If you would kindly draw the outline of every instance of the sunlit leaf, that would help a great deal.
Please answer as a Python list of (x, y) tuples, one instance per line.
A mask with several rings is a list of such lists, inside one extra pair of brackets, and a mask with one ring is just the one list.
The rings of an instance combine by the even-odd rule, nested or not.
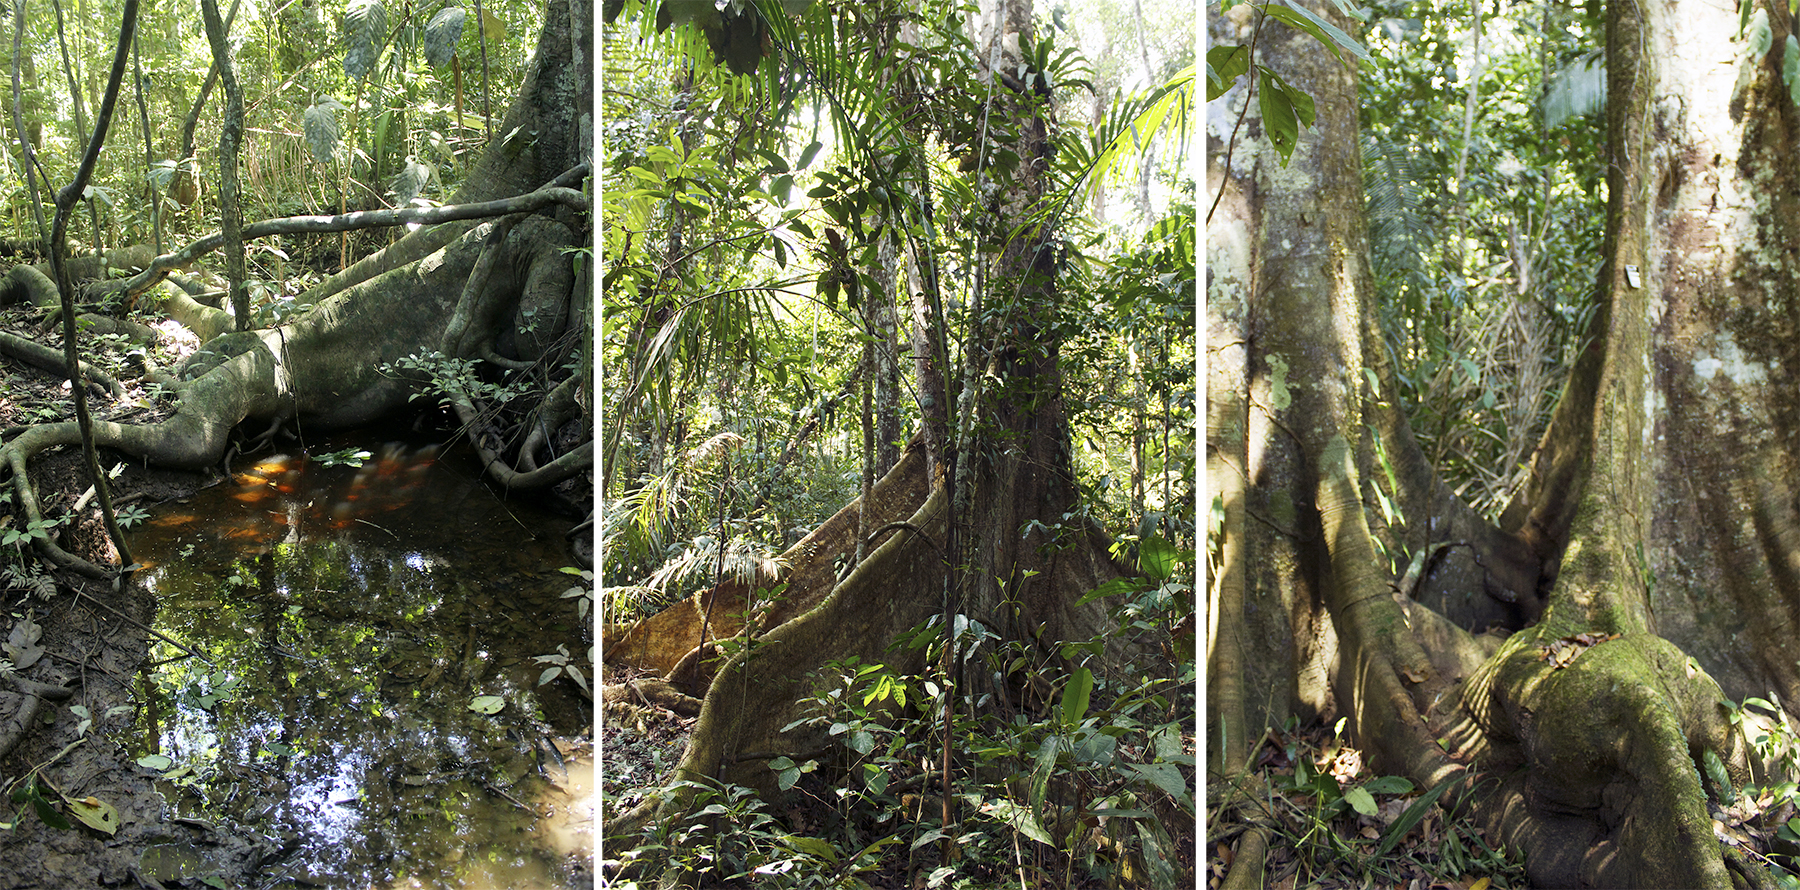
[(1084, 666), (1074, 671), (1065, 687), (1061, 704), (1062, 714), (1065, 724), (1072, 726), (1080, 722), (1088, 710), (1090, 697), (1094, 682), (1092, 671)]
[(476, 696), (468, 706), (469, 710), (483, 714), (494, 714), (502, 710), (505, 704), (504, 698), (492, 695)]
[(450, 62), (456, 51), (456, 45), (462, 34), (467, 12), (459, 6), (447, 6), (432, 17), (425, 29), (423, 44), (425, 60), (433, 67), (440, 67)]
[(1152, 535), (1139, 542), (1139, 571), (1153, 580), (1158, 581), (1166, 580), (1171, 576), (1177, 555), (1177, 550), (1174, 545), (1159, 535)]
[(335, 98), (326, 95), (303, 112), (303, 128), (308, 149), (314, 161), (320, 164), (329, 164), (335, 154), (341, 138), (336, 112), (346, 107)]
[(387, 34), (388, 12), (381, 0), (351, 0), (343, 20), (343, 31), (346, 44), (344, 67), (346, 74), (353, 80), (361, 80), (368, 74), (385, 44)]
[(67, 804), (72, 815), (84, 824), (110, 836), (115, 834), (120, 826), (120, 815), (113, 806), (97, 798), (91, 796), (78, 800), (69, 800)]

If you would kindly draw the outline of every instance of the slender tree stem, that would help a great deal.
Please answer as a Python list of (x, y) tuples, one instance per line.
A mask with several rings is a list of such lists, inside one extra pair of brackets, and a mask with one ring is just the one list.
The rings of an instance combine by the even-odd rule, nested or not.
[(69, 215), (82, 196), (93, 172), (110, 123), (134, 34), (137, 17), (137, 0), (126, 0), (117, 48), (105, 95), (90, 139), (74, 179), (57, 195), (50, 249), (61, 302), (65, 355), (87, 469), (96, 492), (107, 531), (119, 553), (121, 564), (129, 570), (132, 561), (122, 532), (117, 523), (105, 475), (100, 470), (86, 395), (86, 383), (81, 372), (77, 343), (72, 281), (68, 270), (65, 244)]

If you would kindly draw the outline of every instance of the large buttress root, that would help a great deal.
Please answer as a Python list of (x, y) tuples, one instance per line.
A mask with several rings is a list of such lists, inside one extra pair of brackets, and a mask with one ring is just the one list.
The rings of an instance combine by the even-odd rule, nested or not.
[[(455, 358), (481, 359), (519, 319), (508, 310), (524, 299), (535, 305), (556, 304), (566, 321), (576, 279), (563, 249), (572, 240), (565, 225), (533, 215), (514, 221), (500, 237), (489, 237), (495, 225), (479, 225), (448, 246), (415, 263), (347, 288), (290, 324), (269, 330), (229, 333), (213, 339), (182, 368), (177, 413), (157, 424), (94, 423), (95, 443), (162, 466), (196, 469), (216, 463), (226, 451), (231, 430), (246, 420), (295, 422), (312, 429), (344, 428), (368, 423), (402, 407), (431, 381), (423, 374), (396, 374), (382, 369), (411, 355), (436, 351)], [(29, 427), (0, 448), (0, 468), (11, 475), (13, 495), (29, 521), (44, 518), (28, 472), (30, 460), (48, 448), (80, 442), (76, 424), (65, 422)], [(500, 477), (517, 489), (582, 472), (591, 458), (591, 446), (564, 453), (536, 471)], [(51, 540), (38, 539), (38, 552), (52, 563), (94, 577), (109, 577), (110, 571), (64, 551)], [(479, 290), (464, 287), (483, 257), (490, 270)], [(490, 450), (496, 476), (511, 469)], [(534, 347), (539, 359), (557, 354), (542, 343)], [(563, 332), (544, 330), (538, 334), (545, 345)], [(450, 320), (461, 319), (454, 338), (448, 337)]]

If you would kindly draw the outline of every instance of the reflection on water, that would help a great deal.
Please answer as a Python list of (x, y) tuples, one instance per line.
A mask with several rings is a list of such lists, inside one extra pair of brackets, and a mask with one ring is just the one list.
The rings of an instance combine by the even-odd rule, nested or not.
[[(161, 509), (132, 538), (131, 547), (158, 602), (157, 630), (208, 656), (211, 665), (153, 639), (158, 666), (147, 674), (141, 750), (163, 774), (172, 817), (247, 828), (281, 850), (264, 868), (266, 886), (527, 888), (588, 885), (591, 770), (587, 740), (591, 706), (566, 676), (538, 686), (545, 664), (533, 659), (564, 648), (586, 676), (589, 644), (566, 591), (576, 580), (556, 570), (568, 561), (562, 533), (570, 524), (492, 495), (463, 455), (390, 445), (360, 467), (328, 467), (296, 453), (241, 467), (233, 480)], [(199, 852), (172, 844), (146, 853), (140, 870), (165, 882), (199, 879), (221, 866)], [(504, 707), (492, 715), (470, 709), (477, 696), (498, 696)]]

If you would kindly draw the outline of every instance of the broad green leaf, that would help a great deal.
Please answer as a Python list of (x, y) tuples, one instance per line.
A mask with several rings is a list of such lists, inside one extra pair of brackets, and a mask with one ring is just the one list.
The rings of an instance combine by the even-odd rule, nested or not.
[(1286, 90), (1271, 74), (1267, 68), (1259, 65), (1258, 70), (1264, 75), (1256, 90), (1265, 133), (1279, 154), (1284, 167), (1297, 144), (1299, 126), (1293, 102)]
[(1006, 800), (993, 800), (983, 805), (983, 810), (1006, 822), (1016, 830), (1034, 840), (1054, 847), (1055, 843), (1049, 832), (1045, 830), (1034, 814), (1028, 809)]
[(1767, 54), (1773, 43), (1773, 35), (1766, 10), (1758, 7), (1751, 18), (1746, 50), (1750, 60), (1759, 60)]
[(1180, 802), (1184, 802), (1191, 807), (1192, 794), (1188, 787), (1188, 783), (1176, 764), (1163, 762), (1151, 764), (1126, 763), (1121, 766), (1151, 783)]
[(1139, 547), (1139, 571), (1156, 581), (1166, 580), (1171, 576), (1177, 553), (1175, 546), (1159, 535), (1153, 535), (1141, 540)]
[(1277, 74), (1272, 70), (1258, 66), (1266, 77), (1274, 80), (1286, 94), (1292, 104), (1300, 125), (1308, 127), (1312, 126), (1315, 120), (1315, 104), (1310, 94), (1289, 85)]
[(1800, 105), (1800, 40), (1791, 34), (1786, 38), (1782, 73), (1784, 81), (1788, 87), (1791, 99), (1796, 105)]
[(820, 838), (789, 835), (782, 838), (782, 843), (794, 851), (803, 853), (835, 865), (840, 858), (834, 846), (828, 841)]
[(1071, 726), (1077, 725), (1086, 714), (1094, 681), (1092, 671), (1084, 666), (1075, 670), (1065, 687), (1061, 703), (1062, 715), (1065, 724)]
[(1737, 793), (1721, 759), (1715, 751), (1709, 748), (1704, 751), (1702, 761), (1708, 778), (1718, 792), (1720, 801), (1728, 806), (1735, 802)]
[(385, 43), (387, 34), (388, 12), (381, 0), (352, 0), (345, 12), (342, 29), (346, 46), (344, 61), (345, 72), (353, 80), (361, 80), (370, 72)]
[(1083, 605), (1089, 602), (1106, 597), (1123, 594), (1129, 594), (1138, 590), (1138, 585), (1126, 578), (1115, 578), (1105, 583), (1083, 595), (1078, 602), (1078, 605)]
[(1339, 48), (1347, 49), (1363, 61), (1373, 61), (1367, 49), (1340, 29), (1307, 9), (1288, 6), (1272, 2), (1263, 7), (1268, 15), (1313, 36), (1326, 46), (1341, 63), (1343, 58)]
[(1054, 772), (1057, 756), (1063, 747), (1063, 737), (1053, 735), (1045, 740), (1041, 745), (1032, 771), (1028, 794), (1028, 805), (1034, 813), (1040, 808), (1047, 793), (1048, 783)]
[(309, 152), (316, 163), (323, 164), (330, 163), (340, 142), (340, 132), (335, 113), (345, 107), (337, 99), (327, 96), (307, 108), (303, 114), (303, 129)]
[(171, 758), (158, 754), (151, 754), (138, 758), (136, 762), (140, 766), (160, 772), (169, 768), (174, 762)]
[(423, 44), (424, 54), (427, 64), (435, 68), (448, 64), (455, 55), (457, 42), (462, 34), (467, 11), (457, 6), (447, 6), (432, 17), (425, 28)]
[(1238, 78), (1249, 70), (1250, 52), (1247, 46), (1239, 45), (1221, 45), (1210, 48), (1207, 55), (1208, 77), (1208, 91), (1207, 100), (1211, 101), (1221, 96), (1233, 86)]
[(873, 793), (879, 794), (884, 793), (890, 779), (890, 774), (886, 769), (874, 764), (863, 764), (865, 786)]
[(806, 147), (795, 166), (795, 169), (803, 169), (807, 167), (811, 164), (823, 147), (823, 143), (816, 140)]
[(1354, 787), (1344, 793), (1344, 800), (1359, 813), (1366, 816), (1373, 816), (1377, 811), (1377, 806), (1371, 794), (1365, 787)]
[(469, 710), (483, 714), (494, 714), (503, 709), (505, 702), (504, 697), (492, 695), (476, 696), (468, 706)]
[(504, 21), (489, 8), (482, 8), (482, 33), (483, 39), (489, 42), (501, 42), (506, 36), (506, 27)]
[(1373, 794), (1406, 794), (1411, 792), (1414, 786), (1407, 778), (1396, 776), (1381, 776), (1370, 780), (1362, 786)]
[(40, 795), (34, 793), (31, 799), (37, 814), (44, 823), (56, 829), (66, 831), (72, 829), (72, 824), (45, 799)]

